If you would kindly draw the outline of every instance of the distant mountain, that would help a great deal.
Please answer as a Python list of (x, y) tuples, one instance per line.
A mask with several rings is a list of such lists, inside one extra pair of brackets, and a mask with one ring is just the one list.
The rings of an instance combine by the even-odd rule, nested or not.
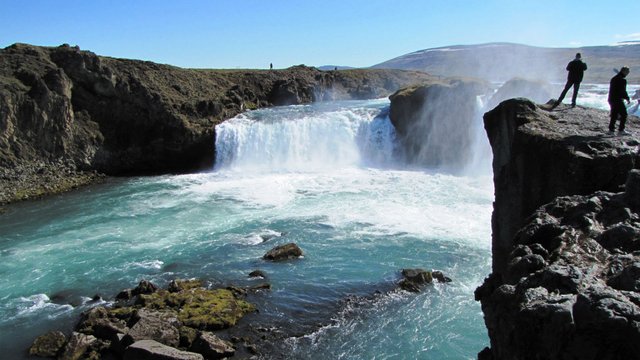
[(584, 81), (586, 83), (608, 83), (611, 77), (616, 74), (612, 71), (626, 65), (631, 68), (631, 72), (628, 78), (630, 84), (640, 82), (640, 41), (631, 41), (609, 46), (593, 46), (577, 48), (544, 48), (511, 43), (492, 43), (473, 45), (459, 45), (421, 50), (398, 57), (373, 66), (375, 68), (418, 70), (441, 76), (453, 76), (476, 77), (494, 81), (504, 81), (516, 77), (559, 82), (566, 81), (566, 64), (573, 59), (576, 53), (580, 52), (588, 67)]

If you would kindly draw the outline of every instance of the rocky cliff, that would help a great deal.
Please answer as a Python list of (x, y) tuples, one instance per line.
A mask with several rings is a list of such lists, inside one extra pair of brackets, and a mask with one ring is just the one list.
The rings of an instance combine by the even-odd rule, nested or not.
[[(40, 47), (16, 43), (0, 51), (0, 177), (3, 185), (0, 197), (0, 203), (53, 191), (90, 174), (94, 171), (113, 175), (185, 172), (212, 167), (214, 158), (214, 128), (216, 124), (246, 110), (277, 105), (299, 104), (326, 100), (376, 98), (386, 96), (400, 87), (433, 79), (429, 75), (417, 72), (380, 70), (352, 70), (323, 72), (313, 68), (298, 66), (283, 70), (205, 70), (185, 69), (142, 61), (109, 58), (66, 45), (58, 47)], [(50, 183), (45, 188), (41, 180), (48, 173)], [(89, 175), (85, 181), (91, 181), (94, 177)]]
[[(559, 111), (550, 112), (525, 99), (512, 99), (504, 102), (484, 116), (485, 127), (492, 147), (495, 194), (494, 211), (492, 220), (493, 272), (476, 292), (476, 297), (481, 303), (492, 346), (480, 353), (480, 359), (621, 359), (638, 358), (640, 339), (640, 274), (638, 270), (640, 243), (640, 213), (639, 200), (640, 172), (632, 169), (639, 163), (638, 150), (640, 143), (636, 137), (605, 135), (608, 123), (608, 112), (593, 109), (560, 107)], [(637, 118), (631, 117), (630, 128), (635, 134), (640, 129)]]
[(489, 88), (488, 83), (479, 80), (451, 78), (453, 79), (439, 79), (426, 84), (404, 88), (396, 92), (389, 97), (391, 102), (389, 117), (396, 130), (402, 149), (403, 155), (407, 163), (433, 167), (459, 168), (468, 163), (473, 156), (475, 132), (474, 124), (481, 113), (477, 97), (486, 93)]

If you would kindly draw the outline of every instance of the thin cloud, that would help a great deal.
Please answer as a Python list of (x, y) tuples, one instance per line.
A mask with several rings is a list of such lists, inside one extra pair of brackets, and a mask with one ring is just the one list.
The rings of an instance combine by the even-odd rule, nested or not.
[(640, 40), (640, 32), (636, 33), (634, 33), (625, 35), (617, 34), (613, 36), (617, 39), (636, 40)]

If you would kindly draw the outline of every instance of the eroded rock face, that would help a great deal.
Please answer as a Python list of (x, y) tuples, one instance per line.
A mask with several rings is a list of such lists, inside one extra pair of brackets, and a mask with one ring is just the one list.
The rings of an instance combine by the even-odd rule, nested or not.
[[(21, 187), (14, 189), (9, 184), (21, 184), (25, 178), (38, 183), (37, 171), (95, 171), (112, 175), (186, 172), (213, 166), (215, 125), (246, 110), (276, 105), (299, 104), (332, 99), (360, 99), (385, 96), (403, 86), (432, 79), (428, 74), (408, 71), (380, 70), (354, 70), (334, 72), (323, 72), (305, 65), (277, 71), (245, 70), (232, 71), (192, 70), (148, 62), (104, 57), (66, 45), (55, 47), (40, 47), (23, 44), (16, 44), (0, 50), (0, 173), (3, 187), (9, 194), (5, 197), (0, 190), (0, 203), (24, 198)], [(29, 191), (30, 197), (54, 191), (46, 189)], [(63, 184), (68, 176), (59, 179), (50, 176), (49, 181)], [(21, 169), (22, 179), (14, 175), (14, 169)]]
[[(517, 245), (509, 256), (508, 266), (500, 281), (494, 274), (475, 294), (481, 301), (495, 359), (571, 358), (582, 359), (611, 359), (636, 358), (640, 352), (640, 255), (640, 209), (626, 201), (627, 193), (598, 192), (592, 195), (561, 197), (538, 209), (513, 239)], [(618, 243), (612, 243), (607, 233), (625, 227), (625, 237)]]
[(456, 168), (466, 165), (473, 157), (475, 130), (474, 122), (481, 115), (477, 96), (485, 93), (489, 87), (486, 83), (474, 80), (454, 79), (456, 80), (440, 80), (424, 85), (405, 88), (396, 92), (389, 97), (391, 101), (389, 117), (396, 130), (407, 162), (425, 166), (444, 166)]
[(493, 167), (496, 198), (492, 220), (493, 238), (493, 272), (476, 291), (476, 299), (481, 302), (492, 346), (479, 353), (481, 359), (609, 359), (636, 358), (640, 352), (640, 297), (638, 293), (639, 268), (640, 210), (637, 199), (640, 171), (633, 169), (637, 162), (639, 141), (633, 136), (607, 136), (608, 112), (578, 107), (548, 113), (526, 99), (512, 99), (504, 102), (485, 115), (485, 125), (494, 153)]
[[(492, 218), (493, 273), (503, 273), (507, 265), (507, 258), (513, 247), (513, 236), (524, 224), (524, 220), (540, 206), (562, 195), (586, 195), (600, 190), (618, 192), (627, 179), (627, 175), (637, 161), (639, 140), (633, 136), (605, 136), (608, 124), (608, 112), (580, 107), (564, 111), (547, 112), (526, 99), (510, 99), (484, 115), (484, 124), (493, 152), (493, 166), (495, 193), (494, 211)], [(633, 131), (638, 131), (638, 125), (633, 124)]]

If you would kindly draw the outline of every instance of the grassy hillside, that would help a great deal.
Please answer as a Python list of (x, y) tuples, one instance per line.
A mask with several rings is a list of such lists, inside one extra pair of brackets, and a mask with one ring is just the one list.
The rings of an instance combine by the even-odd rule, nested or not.
[(453, 46), (415, 51), (373, 66), (375, 68), (418, 70), (441, 76), (467, 76), (481, 78), (492, 81), (504, 81), (516, 77), (544, 80), (554, 82), (564, 82), (566, 78), (566, 64), (573, 59), (576, 52), (580, 52), (588, 67), (584, 82), (589, 83), (608, 83), (611, 77), (616, 74), (612, 71), (626, 65), (631, 68), (631, 73), (628, 78), (630, 83), (640, 83), (640, 42), (631, 42), (613, 46), (597, 46), (577, 48), (546, 48), (507, 43), (496, 43), (462, 46)]

